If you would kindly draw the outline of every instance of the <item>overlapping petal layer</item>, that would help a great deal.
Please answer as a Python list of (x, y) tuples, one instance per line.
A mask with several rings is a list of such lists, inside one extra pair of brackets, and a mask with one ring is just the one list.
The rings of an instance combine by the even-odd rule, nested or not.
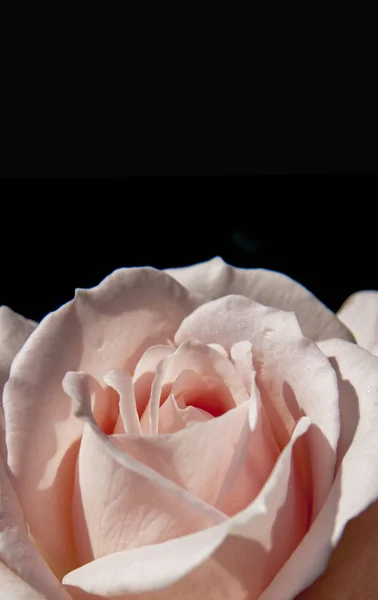
[[(173, 279), (164, 273), (148, 268), (117, 270), (94, 289), (78, 291), (74, 300), (46, 317), (18, 354), (12, 365), (10, 377), (4, 389), (4, 406), (9, 465), (14, 476), (16, 489), (32, 532), (42, 551), (56, 572), (66, 572), (77, 566), (70, 507), (73, 492), (75, 465), (83, 424), (73, 416), (71, 403), (60, 386), (66, 371), (84, 369), (102, 381), (101, 377), (111, 370), (119, 368), (132, 372), (142, 354), (149, 346), (162, 343), (171, 338), (184, 317), (192, 311), (194, 305), (188, 292)], [(105, 419), (104, 404), (99, 401), (98, 411)], [(108, 422), (107, 428), (116, 426)]]

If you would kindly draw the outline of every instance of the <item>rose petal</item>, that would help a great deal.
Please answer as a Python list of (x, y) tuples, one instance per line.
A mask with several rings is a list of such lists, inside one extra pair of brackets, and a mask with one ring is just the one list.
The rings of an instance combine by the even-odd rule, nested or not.
[(46, 317), (23, 347), (12, 364), (11, 375), (4, 391), (4, 406), (10, 467), (16, 479), (15, 485), (33, 535), (52, 565), (65, 572), (77, 566), (70, 513), (67, 509), (71, 502), (78, 442), (82, 434), (83, 424), (73, 416), (70, 402), (61, 388), (61, 381), (67, 371), (83, 369), (100, 378), (111, 369), (122, 368), (126, 371), (132, 372), (141, 355), (150, 345), (164, 342), (172, 337), (182, 319), (192, 310), (193, 304), (187, 291), (168, 275), (149, 268), (120, 269), (108, 277), (98, 286), (90, 290), (79, 290), (74, 300)]
[(249, 404), (249, 411), (248, 428), (246, 424), (244, 430), (234, 448), (234, 455), (216, 502), (216, 507), (232, 516), (242, 509), (256, 497), (268, 479), (279, 457), (279, 449), (274, 437), (257, 389)]
[(229, 360), (223, 356), (216, 350), (195, 340), (191, 339), (182, 344), (176, 351), (159, 363), (156, 370), (156, 375), (151, 388), (151, 396), (146, 411), (149, 417), (150, 433), (155, 435), (158, 431), (159, 409), (162, 389), (164, 384), (173, 383), (183, 370), (190, 370), (204, 377), (212, 380), (223, 388), (223, 406), (218, 407), (223, 412), (248, 399), (248, 395), (242, 380), (239, 374)]
[(246, 340), (234, 343), (230, 350), (231, 357), (236, 369), (240, 374), (246, 387), (248, 393), (250, 394), (251, 392), (255, 375), (255, 370), (253, 366), (253, 361), (252, 346), (251, 342)]
[(0, 309), (0, 454), (5, 458), (7, 453), (5, 445), (5, 425), (2, 404), (2, 395), (3, 387), (8, 378), (11, 364), (16, 354), (37, 325), (34, 321), (29, 320), (14, 312), (6, 306), (1, 306)]
[(197, 394), (204, 388), (206, 389), (206, 384), (202, 378), (192, 371), (183, 371), (177, 379), (172, 389), (172, 392), (167, 399), (161, 406), (159, 412), (159, 434), (172, 433), (189, 427), (196, 423), (210, 420), (214, 417), (204, 410), (191, 406), (186, 406), (182, 396), (178, 395), (179, 401), (176, 400), (174, 393), (189, 389)]
[(227, 358), (229, 358), (227, 351), (219, 344), (214, 344), (210, 343), (212, 344), (208, 344), (208, 346), (216, 350), (223, 356)]
[[(218, 502), (229, 471), (233, 470), (235, 455), (240, 463), (244, 459), (243, 452), (239, 452), (239, 446), (247, 444), (251, 433), (248, 421), (248, 402), (219, 417), (206, 422), (198, 423), (194, 426), (178, 432), (173, 435), (161, 435), (144, 438), (131, 438), (127, 436), (117, 436), (115, 442), (123, 451), (189, 491), (196, 497), (211, 505), (223, 510), (223, 506), (218, 506)], [(236, 491), (243, 495), (244, 500), (255, 480), (255, 474), (251, 472), (246, 488)], [(245, 443), (241, 438), (241, 434), (246, 425), (248, 430)], [(253, 497), (249, 493), (249, 501)], [(244, 501), (244, 507), (248, 502)], [(228, 493), (223, 496), (228, 497)]]
[(123, 543), (122, 535), (126, 535), (129, 543), (137, 544), (136, 536), (149, 538), (162, 535), (172, 537), (184, 535), (225, 519), (225, 515), (189, 493), (174, 482), (166, 478), (128, 454), (121, 451), (99, 428), (93, 418), (90, 405), (90, 388), (93, 380), (88, 374), (68, 372), (62, 382), (66, 393), (75, 401), (76, 415), (90, 425), (85, 428), (81, 444), (78, 465), (78, 485), (76, 485), (74, 511), (75, 533), (80, 559), (85, 562), (99, 555), (113, 552), (118, 540)]
[(27, 528), (19, 502), (11, 483), (3, 460), (0, 455), (0, 582), (1, 598), (42, 598), (46, 597), (56, 600), (68, 600), (69, 596), (60, 583), (54, 576), (29, 538)]
[(292, 279), (281, 273), (262, 269), (247, 269), (237, 268), (227, 264), (218, 256), (209, 261), (188, 267), (171, 269), (166, 270), (189, 290), (196, 293), (200, 301), (204, 302), (232, 294), (240, 294), (252, 299), (264, 305), (287, 311), (295, 312), (304, 335), (315, 340), (320, 340), (337, 337), (353, 341), (353, 337), (348, 330), (326, 306), (304, 287)]
[(108, 372), (103, 378), (105, 382), (119, 393), (119, 406), (120, 416), (122, 420), (123, 428), (122, 432), (134, 435), (142, 435), (138, 414), (137, 412), (132, 379), (128, 373), (125, 373), (119, 369)]
[(152, 346), (146, 350), (137, 364), (133, 377), (135, 398), (139, 417), (141, 417), (147, 406), (150, 396), (152, 383), (155, 377), (157, 367), (160, 362), (175, 351), (175, 348), (170, 345), (162, 345)]
[(15, 356), (26, 340), (37, 326), (36, 322), (27, 319), (16, 313), (6, 306), (1, 306), (0, 309), (0, 396), (2, 391), (3, 386), (8, 378), (11, 364)]
[(138, 379), (147, 373), (155, 373), (157, 367), (160, 362), (175, 351), (175, 347), (168, 345), (160, 344), (162, 345), (158, 345), (152, 346), (146, 350), (138, 362), (135, 369), (133, 377), (134, 383), (138, 381)]
[[(340, 405), (348, 404), (341, 412), (341, 432), (346, 432), (341, 444), (345, 453), (330, 494), (323, 508), (314, 522), (310, 530), (261, 599), (262, 600), (288, 600), (310, 585), (326, 568), (331, 552), (338, 544), (348, 521), (362, 513), (356, 524), (351, 523), (351, 531), (356, 531), (356, 536), (366, 538), (366, 550), (371, 547), (373, 538), (376, 544), (377, 518), (376, 508), (368, 509), (366, 517), (363, 512), (370, 504), (378, 500), (378, 477), (377, 466), (378, 444), (377, 432), (378, 426), (378, 359), (360, 347), (341, 340), (329, 340), (320, 344), (323, 351), (331, 357), (345, 383), (341, 388)], [(330, 565), (331, 570), (330, 578), (340, 583), (340, 573), (345, 577), (342, 587), (338, 590), (339, 594), (329, 598), (374, 598), (364, 594), (364, 587), (357, 588), (355, 580), (356, 571), (360, 570), (360, 575), (357, 580), (361, 584), (361, 571), (365, 572), (372, 559), (370, 553), (362, 557), (358, 552), (364, 545), (363, 539), (358, 540), (354, 549), (355, 538), (346, 530), (346, 540), (342, 539), (340, 553)], [(367, 574), (368, 580), (367, 592), (372, 593), (372, 574)], [(348, 559), (344, 567), (340, 555)], [(320, 594), (316, 597), (328, 599), (327, 595)], [(361, 531), (357, 526), (361, 523)]]
[[(66, 575), (63, 582), (74, 598), (91, 598), (90, 594), (122, 600), (129, 594), (145, 593), (144, 600), (158, 598), (177, 598), (188, 600), (195, 597), (215, 600), (219, 598), (230, 600), (257, 600), (261, 592), (288, 558), (306, 528), (308, 516), (303, 508), (304, 499), (297, 480), (295, 464), (292, 453), (299, 438), (306, 433), (310, 421), (304, 417), (298, 424), (288, 445), (281, 454), (269, 479), (254, 502), (244, 510), (225, 522), (196, 533), (160, 544), (152, 545), (121, 552), (98, 559)], [(166, 594), (156, 591), (166, 588)]]
[(354, 335), (358, 344), (372, 353), (378, 355), (378, 291), (362, 291), (354, 294), (347, 299), (337, 313), (338, 318), (349, 328)]
[(337, 381), (334, 371), (316, 344), (302, 335), (295, 314), (266, 307), (243, 296), (229, 296), (208, 303), (198, 308), (183, 321), (175, 336), (175, 342), (179, 344), (194, 337), (205, 343), (216, 342), (230, 350), (236, 342), (248, 340), (252, 343), (254, 361), (257, 374), (257, 383), (262, 395), (262, 400), (278, 444), (281, 449), (287, 444), (295, 425), (303, 414), (307, 415), (313, 424), (308, 436), (308, 453), (304, 445), (302, 451), (302, 475), (308, 479), (308, 488), (313, 488), (313, 516), (317, 514), (330, 490), (333, 481), (337, 446), (340, 428)]
[[(34, 590), (13, 572), (0, 562), (0, 579), (2, 596), (4, 600), (50, 600), (50, 599)], [(72, 599), (72, 597), (67, 595), (64, 597)]]

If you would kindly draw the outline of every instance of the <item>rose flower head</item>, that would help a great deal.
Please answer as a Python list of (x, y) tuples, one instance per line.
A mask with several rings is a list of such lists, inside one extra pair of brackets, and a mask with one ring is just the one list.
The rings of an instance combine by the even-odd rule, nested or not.
[(0, 310), (0, 387), (3, 393), (0, 414), (0, 598), (15, 600), (141, 600), (202, 599), (207, 600), (372, 599), (378, 597), (376, 562), (378, 555), (378, 423), (377, 292), (361, 292), (351, 297), (336, 315), (298, 283), (278, 272), (232, 267), (216, 257), (208, 262), (178, 269), (126, 268), (117, 270), (92, 289), (77, 291), (74, 299), (48, 315), (37, 325), (3, 306)]

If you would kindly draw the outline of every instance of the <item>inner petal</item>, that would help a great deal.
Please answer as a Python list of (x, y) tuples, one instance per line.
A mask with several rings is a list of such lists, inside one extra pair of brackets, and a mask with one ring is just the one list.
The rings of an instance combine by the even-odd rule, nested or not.
[(134, 393), (133, 382), (129, 374), (119, 369), (106, 374), (103, 378), (105, 382), (119, 393), (119, 410), (120, 414), (113, 433), (126, 433), (136, 435), (141, 435), (142, 432), (136, 407), (135, 397)]
[(246, 340), (234, 343), (230, 351), (232, 360), (237, 370), (240, 374), (248, 392), (250, 395), (252, 388), (255, 374), (255, 370), (253, 366), (252, 343)]
[[(86, 422), (80, 448), (73, 505), (74, 528), (77, 548), (81, 562), (87, 562), (98, 556), (110, 554), (131, 546), (155, 544), (170, 538), (183, 536), (225, 520), (225, 515), (185, 489), (172, 478), (168, 478), (117, 447), (116, 439), (124, 439), (130, 444), (143, 442), (144, 437), (130, 435), (106, 436), (95, 421), (91, 408), (92, 389), (96, 382), (89, 374), (82, 372), (76, 373), (68, 372), (63, 381), (63, 390), (73, 399), (75, 416)], [(155, 460), (152, 447), (151, 459)], [(160, 439), (167, 436), (156, 436)]]
[[(154, 436), (158, 431), (159, 407), (162, 403), (161, 398), (162, 388), (169, 383), (173, 384), (183, 371), (190, 370), (202, 378), (201, 385), (183, 385), (182, 390), (187, 394), (191, 389), (190, 396), (185, 400), (185, 404), (197, 407), (206, 410), (215, 416), (222, 414), (248, 399), (248, 395), (242, 379), (232, 363), (215, 349), (195, 340), (190, 340), (180, 345), (174, 353), (164, 359), (157, 365), (155, 377), (151, 389), (151, 395), (146, 410), (150, 427), (150, 433)], [(175, 389), (175, 396), (178, 401), (180, 394)], [(201, 389), (201, 397), (196, 393)]]
[(133, 376), (135, 400), (139, 417), (141, 417), (145, 410), (149, 400), (151, 392), (151, 388), (155, 375), (158, 364), (165, 358), (174, 352), (174, 348), (170, 345), (156, 345), (149, 348), (144, 352), (135, 369)]
[(198, 408), (191, 406), (183, 407), (179, 406), (173, 393), (171, 393), (168, 398), (160, 408), (159, 425), (159, 434), (168, 433), (173, 433), (201, 422), (209, 420), (212, 418), (210, 414)]
[(233, 400), (229, 390), (223, 383), (210, 377), (201, 377), (192, 371), (186, 370), (177, 379), (173, 388), (173, 392), (178, 405), (183, 408), (188, 407), (194, 407), (203, 411), (214, 417), (220, 416), (232, 407)]

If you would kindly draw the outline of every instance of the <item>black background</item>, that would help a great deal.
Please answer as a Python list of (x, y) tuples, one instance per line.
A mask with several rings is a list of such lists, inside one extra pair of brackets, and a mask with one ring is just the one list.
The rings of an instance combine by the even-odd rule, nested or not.
[[(337, 235), (320, 231), (300, 238), (294, 235), (263, 237), (258, 233), (263, 227), (236, 226), (225, 219), (212, 224), (201, 222), (201, 217), (189, 224), (181, 218), (171, 223), (162, 221), (151, 227), (146, 228), (143, 221), (143, 211), (137, 216), (125, 213), (122, 219), (117, 217), (117, 212), (105, 202), (95, 220), (75, 219), (71, 209), (71, 221), (59, 225), (59, 209), (47, 216), (44, 208), (24, 220), (24, 229), (20, 230), (16, 218), (2, 222), (3, 235), (1, 239), (2, 273), (0, 291), (0, 304), (5, 304), (29, 318), (40, 320), (46, 314), (72, 298), (76, 287), (86, 288), (98, 284), (105, 276), (118, 267), (150, 265), (159, 268), (192, 264), (220, 255), (229, 263), (244, 267), (260, 267), (281, 271), (305, 285), (330, 308), (336, 311), (350, 294), (360, 289), (378, 289), (378, 278), (374, 237), (357, 242), (349, 235)], [(89, 218), (95, 209), (93, 205), (88, 212)]]

